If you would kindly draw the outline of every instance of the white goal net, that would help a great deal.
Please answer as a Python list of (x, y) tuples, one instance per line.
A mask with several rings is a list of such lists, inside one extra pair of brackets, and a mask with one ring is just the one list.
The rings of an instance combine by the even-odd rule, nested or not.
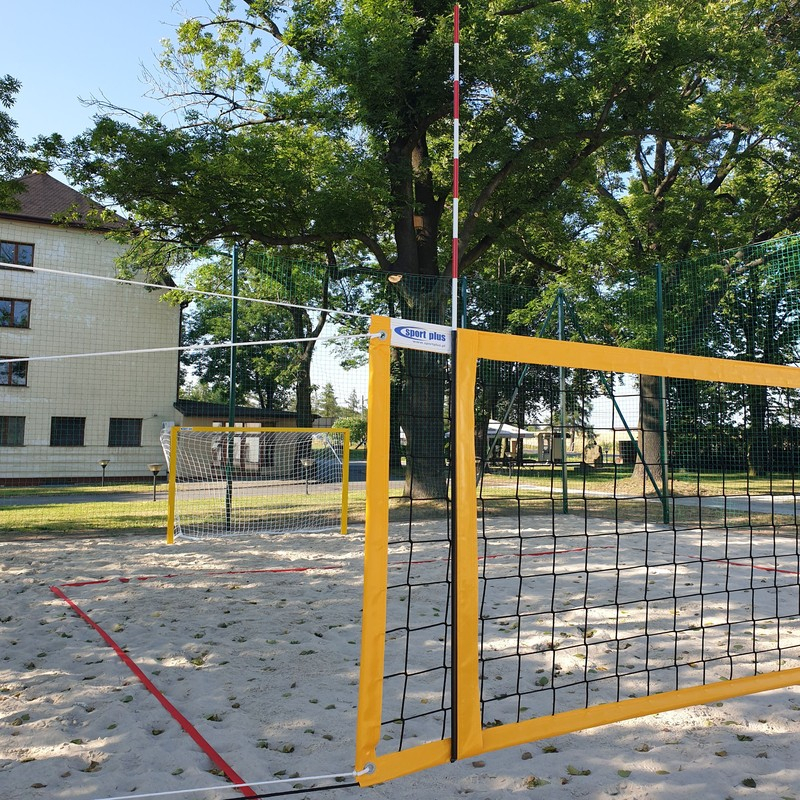
[(349, 440), (349, 430), (325, 428), (265, 428), (245, 425), (234, 427), (175, 427), (162, 431), (161, 440), (169, 471), (168, 543), (178, 537), (199, 539), (294, 532), (338, 530), (346, 534)]

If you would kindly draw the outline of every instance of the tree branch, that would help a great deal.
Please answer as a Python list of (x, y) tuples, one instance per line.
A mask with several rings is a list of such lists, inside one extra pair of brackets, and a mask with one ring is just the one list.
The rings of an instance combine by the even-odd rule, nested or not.
[[(611, 93), (591, 129), (582, 131), (574, 135), (580, 140), (585, 141), (585, 145), (563, 164), (561, 169), (555, 170), (550, 180), (541, 189), (543, 195), (551, 195), (573, 173), (575, 169), (595, 152), (611, 134), (603, 129), (613, 106), (624, 90), (616, 88)], [(478, 217), (491, 198), (518, 166), (523, 153), (531, 149), (544, 146), (543, 140), (531, 140), (519, 149), (515, 157), (504, 164), (486, 184), (479, 194), (469, 211), (460, 240), (460, 249), (467, 246), (471, 239), (478, 221)], [(464, 257), (464, 267), (469, 266), (490, 248), (497, 237), (486, 235)], [(504, 220), (501, 230), (506, 230), (520, 219), (523, 214), (519, 206), (511, 214), (512, 219), (506, 225)]]
[(278, 40), (283, 41), (283, 34), (273, 20), (267, 16), (257, 12), (253, 9), (254, 4), (252, 0), (245, 0), (246, 4), (254, 14), (256, 16), (264, 22), (268, 27), (269, 32)]
[(641, 254), (644, 250), (640, 235), (632, 221), (627, 210), (611, 192), (602, 183), (598, 183), (596, 189), (600, 197), (608, 202), (615, 215), (620, 219), (627, 230), (636, 249)]
[[(258, 18), (264, 22), (264, 26), (259, 25), (249, 19), (239, 19), (227, 18), (223, 20), (210, 20), (207, 22), (198, 22), (200, 28), (203, 29), (211, 27), (217, 27), (235, 24), (241, 25), (248, 28), (252, 32), (261, 31), (269, 34), (279, 41), (283, 41), (283, 34), (271, 18), (258, 14)], [(246, 0), (248, 6), (252, 7), (252, 3)]]
[(372, 253), (381, 269), (388, 271), (392, 271), (393, 263), (387, 257), (384, 250), (376, 239), (366, 234), (357, 234), (354, 238), (366, 246), (368, 250)]
[(646, 193), (650, 194), (652, 190), (650, 179), (649, 165), (647, 164), (644, 152), (642, 148), (641, 139), (636, 146), (634, 156), (634, 160), (639, 174), (639, 178)]
[(497, 16), (507, 16), (518, 15), (533, 10), (537, 10), (546, 6), (561, 2), (561, 0), (531, 0), (533, 1), (513, 8), (501, 10), (495, 12)]
[(784, 215), (771, 226), (762, 230), (752, 238), (752, 242), (757, 243), (769, 240), (786, 230), (791, 228), (800, 218), (800, 204), (796, 204), (789, 212)]
[(461, 240), (468, 243), (471, 239), (481, 213), (494, 194), (516, 168), (516, 160), (511, 160), (501, 167), (484, 186), (470, 207), (465, 219), (460, 236)]

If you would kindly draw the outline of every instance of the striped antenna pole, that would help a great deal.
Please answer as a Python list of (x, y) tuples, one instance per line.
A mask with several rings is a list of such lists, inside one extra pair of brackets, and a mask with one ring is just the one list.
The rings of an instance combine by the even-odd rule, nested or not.
[(454, 7), (454, 44), (453, 53), (454, 63), (453, 106), (453, 189), (452, 252), (451, 319), (451, 327), (454, 329), (458, 327), (459, 230), (459, 149), (460, 127), (459, 117), (460, 99), (460, 55), (459, 51), (460, 27), (460, 9), (458, 3)]

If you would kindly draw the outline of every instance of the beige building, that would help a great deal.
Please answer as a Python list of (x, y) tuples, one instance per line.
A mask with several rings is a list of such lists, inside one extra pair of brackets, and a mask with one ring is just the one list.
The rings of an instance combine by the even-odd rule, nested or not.
[[(163, 424), (177, 422), (178, 355), (176, 351), (124, 354), (118, 352), (175, 347), (179, 342), (180, 309), (160, 300), (163, 291), (115, 282), (115, 259), (122, 251), (121, 246), (107, 238), (108, 230), (84, 224), (93, 207), (87, 198), (46, 174), (35, 174), (24, 178), (19, 211), (0, 213), (0, 359), (18, 359), (0, 361), (0, 485), (94, 479), (101, 477), (100, 461), (108, 461), (104, 475), (109, 479), (149, 477), (148, 464), (164, 462), (158, 439)], [(86, 357), (85, 353), (109, 353)]]

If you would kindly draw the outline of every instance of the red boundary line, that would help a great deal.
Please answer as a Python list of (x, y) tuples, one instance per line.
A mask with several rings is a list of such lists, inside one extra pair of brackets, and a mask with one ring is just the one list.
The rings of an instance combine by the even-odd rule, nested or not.
[[(145, 582), (150, 580), (183, 577), (179, 574), (174, 573), (158, 576), (142, 576), (134, 578), (120, 577), (68, 583), (50, 587), (51, 591), (70, 606), (73, 611), (100, 635), (132, 672), (209, 758), (246, 797), (254, 798), (258, 796), (189, 721), (165, 696), (106, 631), (63, 592), (62, 588), (107, 584), (112, 582), (127, 583), (132, 581)], [(341, 569), (341, 565), (318, 566), (248, 570), (213, 571), (198, 574), (208, 576), (295, 573)], [(523, 557), (534, 557), (584, 551), (589, 548), (577, 547), (568, 549), (519, 553)], [(793, 571), (750, 564), (751, 569), (792, 574), (798, 574)], [(723, 559), (699, 559), (707, 562), (741, 566), (749, 565)], [(481, 556), (478, 560), (490, 560), (502, 557), (507, 554)], [(414, 564), (430, 563), (444, 559), (424, 559), (410, 562)], [(403, 566), (409, 562), (404, 562), (387, 566)]]
[[(765, 566), (753, 563), (749, 564), (745, 562), (722, 559), (701, 559), (705, 563), (716, 563), (733, 566), (748, 568), (755, 571), (761, 571), (773, 573), (786, 574), (796, 576), (800, 575), (799, 571), (775, 567)], [(769, 557), (753, 556), (753, 559)]]
[[(126, 577), (109, 578), (63, 583), (57, 585), (64, 588), (99, 585), (117, 582), (122, 583), (139, 582), (143, 583), (152, 580), (206, 576), (210, 577), (232, 575), (298, 573), (344, 569), (342, 565), (327, 565), (321, 566), (270, 568), (251, 570), (234, 570), (191, 573), (170, 573), (162, 575), (138, 576), (134, 578)], [(588, 551), (589, 547), (576, 547), (572, 548), (479, 556), (479, 561), (483, 561), (509, 557), (538, 557)], [(797, 571), (745, 563), (724, 559), (699, 557), (699, 562), (728, 564), (734, 566), (749, 567), (756, 570), (775, 572), (797, 575)], [(441, 558), (420, 559), (409, 562), (390, 562), (386, 565), (390, 568), (439, 562), (447, 559)], [(610, 545), (595, 549), (611, 549)]]
[(50, 590), (57, 596), (68, 604), (75, 613), (96, 631), (130, 670), (178, 723), (181, 727), (232, 783), (237, 784), (237, 789), (248, 798), (258, 798), (257, 793), (251, 788), (246, 783), (189, 721), (163, 694), (138, 666), (123, 650), (110, 635), (73, 601), (58, 586), (51, 586)]

